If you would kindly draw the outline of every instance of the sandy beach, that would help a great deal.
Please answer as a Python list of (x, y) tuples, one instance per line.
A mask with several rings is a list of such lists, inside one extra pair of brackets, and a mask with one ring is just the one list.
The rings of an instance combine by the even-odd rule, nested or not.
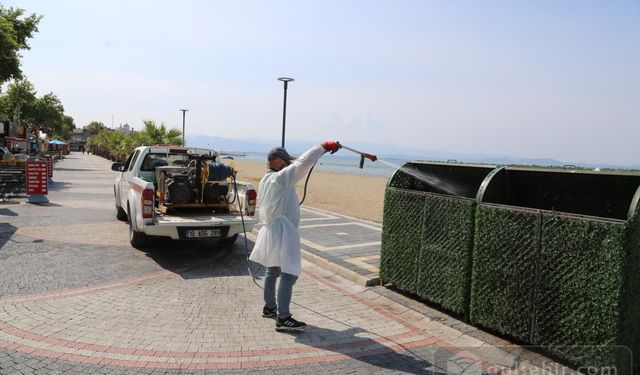
[[(316, 171), (314, 169), (309, 180), (306, 198), (303, 205), (321, 209), (353, 217), (380, 223), (382, 222), (384, 191), (387, 182), (387, 178)], [(232, 164), (238, 173), (238, 179), (256, 184), (257, 190), (259, 182), (266, 172), (266, 161), (263, 163), (244, 160), (234, 160)], [(298, 183), (298, 196), (302, 200), (304, 180)]]

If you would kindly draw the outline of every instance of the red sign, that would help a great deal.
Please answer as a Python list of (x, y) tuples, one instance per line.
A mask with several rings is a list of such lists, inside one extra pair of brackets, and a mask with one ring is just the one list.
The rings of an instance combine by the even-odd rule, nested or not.
[(42, 159), (28, 159), (26, 166), (26, 185), (27, 195), (48, 195), (48, 170), (47, 161)]
[(51, 178), (53, 177), (53, 156), (49, 155), (46, 156), (48, 172), (48, 177)]

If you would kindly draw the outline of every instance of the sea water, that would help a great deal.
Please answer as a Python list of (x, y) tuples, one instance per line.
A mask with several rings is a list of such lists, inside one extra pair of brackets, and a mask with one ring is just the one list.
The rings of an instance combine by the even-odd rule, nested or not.
[[(390, 157), (380, 158), (376, 161), (365, 160), (363, 168), (359, 169), (360, 155), (347, 153), (344, 155), (324, 155), (317, 163), (314, 168), (314, 171), (322, 171), (389, 178), (398, 170), (399, 170), (435, 188), (438, 192), (453, 195), (459, 195), (457, 188), (450, 183), (443, 181), (437, 177), (413, 167), (404, 165), (410, 160)], [(251, 152), (242, 157), (236, 157), (236, 159), (263, 162), (265, 161), (265, 153), (251, 153)]]
[[(347, 152), (342, 155), (337, 155), (326, 154), (319, 160), (313, 170), (318, 171), (334, 172), (358, 175), (373, 176), (389, 178), (398, 168), (409, 161), (407, 159), (385, 158), (384, 163), (380, 160), (373, 162), (366, 158), (362, 169), (359, 168), (360, 156), (356, 154)], [(238, 160), (246, 160), (262, 162), (266, 162), (265, 157), (265, 153), (257, 153), (249, 152), (243, 157), (234, 157)]]

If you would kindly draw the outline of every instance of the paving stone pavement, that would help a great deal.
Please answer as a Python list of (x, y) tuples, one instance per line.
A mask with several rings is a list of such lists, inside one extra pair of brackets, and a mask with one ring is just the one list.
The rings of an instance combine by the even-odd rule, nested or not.
[(515, 363), (532, 372), (548, 359), (485, 333), (384, 287), (367, 287), (362, 281), (376, 275), (375, 249), (379, 249), (380, 226), (318, 210), (304, 209), (301, 226), (305, 256), (303, 275), (294, 288), (293, 316), (308, 323), (306, 331), (294, 334), (276, 333), (273, 320), (260, 317), (262, 302), (261, 280), (254, 281), (248, 274), (242, 238), (234, 244), (221, 244), (216, 241), (180, 241), (158, 240), (143, 251), (132, 248), (128, 243), (126, 223), (116, 221), (112, 188), (115, 172), (111, 172), (107, 161), (96, 156), (73, 153), (55, 166), (48, 204), (27, 204), (23, 198), (0, 204), (0, 374), (418, 374), (467, 374), (494, 373)]

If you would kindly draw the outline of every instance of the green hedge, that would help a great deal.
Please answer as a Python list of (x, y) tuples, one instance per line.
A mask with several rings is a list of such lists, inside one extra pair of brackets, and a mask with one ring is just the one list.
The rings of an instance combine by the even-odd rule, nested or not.
[(383, 226), (380, 277), (384, 281), (393, 283), (397, 288), (409, 292), (454, 312), (463, 314), (468, 312), (469, 289), (471, 260), (470, 255), (472, 250), (475, 201), (471, 199), (448, 197), (393, 188), (387, 188), (385, 195), (385, 209), (383, 219)]
[[(627, 221), (626, 226), (624, 272), (625, 277), (622, 294), (623, 300), (621, 307), (621, 326), (619, 334), (619, 344), (626, 346), (634, 356), (633, 371), (636, 374), (640, 374), (640, 207), (631, 220)], [(625, 363), (626, 356), (618, 360)], [(629, 353), (618, 353), (624, 355)]]
[(538, 258), (541, 275), (537, 290), (535, 314), (535, 336), (532, 342), (547, 347), (550, 352), (574, 363), (592, 366), (616, 363), (614, 347), (617, 343), (621, 327), (621, 306), (624, 275), (625, 235), (625, 224), (621, 222), (610, 222), (563, 216), (552, 214), (544, 214), (542, 221), (542, 230), (540, 254)]
[(393, 283), (399, 289), (413, 293), (417, 292), (418, 261), (420, 250), (420, 245), (425, 195), (420, 193), (396, 189), (388, 188), (385, 193), (381, 254), (380, 279)]
[(417, 295), (422, 298), (438, 304), (451, 311), (465, 315), (468, 311), (470, 273), (471, 267), (471, 253), (473, 242), (474, 213), (476, 204), (474, 200), (434, 195), (428, 195), (425, 200), (420, 254), (418, 265)]
[[(510, 170), (500, 169), (500, 174), (490, 174), (489, 185), (482, 183), (478, 199), (485, 203), (476, 203), (469, 190), (488, 174), (484, 170), (418, 163), (408, 163), (418, 172), (433, 174), (433, 181), (416, 177), (409, 173), (396, 173), (385, 191), (380, 278), (401, 289), (456, 313), (463, 313), (473, 324), (491, 329), (529, 344), (543, 347), (551, 354), (580, 366), (618, 366), (618, 374), (630, 373), (630, 369), (622, 367), (633, 353), (640, 358), (640, 210), (631, 220), (626, 220), (630, 195), (637, 194), (638, 175), (556, 174), (546, 171)], [(464, 197), (437, 194), (440, 180), (464, 190)], [(640, 374), (639, 358), (633, 369)]]
[(638, 301), (640, 258), (640, 237), (637, 217), (629, 222), (563, 215), (552, 213), (480, 204), (477, 209), (475, 245), (473, 251), (470, 316), (473, 324), (489, 328), (531, 344), (543, 347), (552, 354), (577, 365), (602, 367), (615, 365), (624, 366), (629, 354), (625, 346), (638, 353), (640, 310)]
[(531, 342), (533, 322), (532, 315), (537, 272), (535, 259), (539, 248), (540, 215), (534, 212), (493, 206), (479, 205), (476, 211), (476, 225), (471, 287), (470, 319), (473, 323), (510, 335), (526, 342)]

